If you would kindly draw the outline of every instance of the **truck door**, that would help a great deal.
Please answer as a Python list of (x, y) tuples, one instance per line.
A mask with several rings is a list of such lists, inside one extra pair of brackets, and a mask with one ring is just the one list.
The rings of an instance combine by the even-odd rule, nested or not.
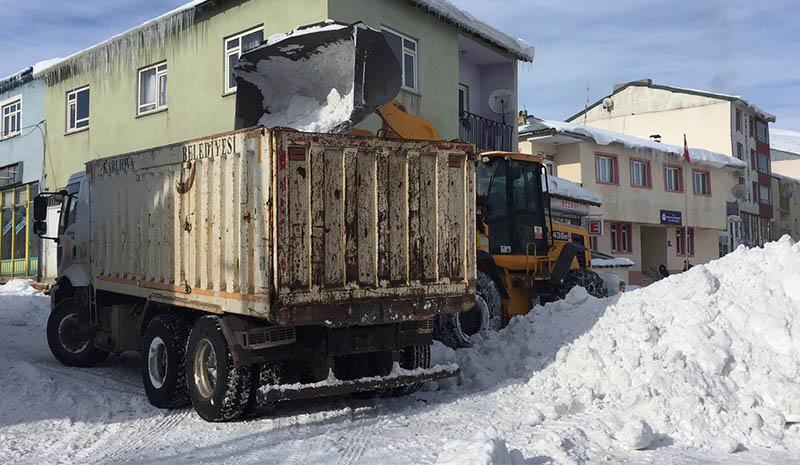
[(88, 204), (85, 190), (86, 181), (82, 180), (68, 184), (66, 190), (69, 195), (65, 196), (61, 211), (61, 215), (59, 223), (59, 240), (57, 252), (57, 258), (60, 277), (72, 264), (88, 264)]

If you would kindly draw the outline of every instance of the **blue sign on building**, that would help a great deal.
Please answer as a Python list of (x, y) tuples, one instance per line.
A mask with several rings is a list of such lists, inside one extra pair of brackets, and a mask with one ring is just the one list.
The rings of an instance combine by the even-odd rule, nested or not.
[(680, 211), (660, 210), (660, 221), (662, 225), (669, 225), (682, 226), (682, 214)]

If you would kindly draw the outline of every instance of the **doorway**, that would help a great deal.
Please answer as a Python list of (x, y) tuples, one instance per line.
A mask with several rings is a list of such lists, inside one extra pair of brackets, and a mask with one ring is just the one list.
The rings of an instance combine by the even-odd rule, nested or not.
[(649, 284), (654, 281), (658, 269), (661, 264), (668, 266), (667, 255), (667, 228), (663, 227), (649, 227), (641, 226), (641, 233), (642, 269), (643, 284)]

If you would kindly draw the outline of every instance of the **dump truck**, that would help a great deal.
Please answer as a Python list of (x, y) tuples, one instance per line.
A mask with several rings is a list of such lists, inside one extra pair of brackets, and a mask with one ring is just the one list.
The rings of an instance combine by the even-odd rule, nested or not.
[[(415, 391), (423, 382), (458, 375), (457, 365), (429, 366), (434, 319), (439, 313), (466, 311), (474, 305), (477, 274), (475, 250), (475, 148), (471, 144), (391, 139), (339, 134), (393, 99), (399, 89), (399, 66), (381, 33), (364, 26), (322, 24), (311, 27), (318, 35), (297, 34), (244, 55), (240, 61), (234, 131), (89, 161), (82, 172), (72, 175), (63, 191), (40, 194), (34, 201), (35, 232), (44, 235), (47, 204), (53, 196), (62, 203), (57, 240), (58, 278), (51, 290), (51, 312), (47, 325), (47, 341), (54, 356), (65, 365), (89, 367), (101, 363), (110, 353), (140, 352), (142, 381), (149, 401), (159, 408), (174, 408), (190, 405), (207, 421), (224, 421), (267, 410), (278, 401), (350, 393), (401, 395)], [(286, 71), (285, 53), (292, 52), (299, 64), (332, 48), (347, 60), (335, 83), (309, 82), (303, 94), (313, 100), (316, 85), (321, 106), (331, 103), (332, 89), (341, 89), (333, 109), (316, 112), (317, 133), (257, 125), (265, 117), (275, 126), (282, 113), (291, 113), (293, 103), (279, 100), (300, 94), (265, 94), (259, 77)], [(320, 79), (334, 75), (323, 70)]]

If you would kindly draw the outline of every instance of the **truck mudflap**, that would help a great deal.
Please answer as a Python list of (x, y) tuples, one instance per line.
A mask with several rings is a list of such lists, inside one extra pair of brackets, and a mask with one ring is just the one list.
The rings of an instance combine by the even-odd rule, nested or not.
[(338, 380), (331, 369), (327, 379), (319, 382), (304, 384), (300, 383), (263, 386), (256, 391), (257, 401), (261, 403), (333, 396), (356, 392), (390, 389), (451, 377), (458, 376), (460, 372), (458, 365), (453, 363), (440, 365), (428, 368), (420, 368), (412, 370), (403, 369), (396, 362), (393, 369), (388, 375), (367, 377), (350, 380)]

